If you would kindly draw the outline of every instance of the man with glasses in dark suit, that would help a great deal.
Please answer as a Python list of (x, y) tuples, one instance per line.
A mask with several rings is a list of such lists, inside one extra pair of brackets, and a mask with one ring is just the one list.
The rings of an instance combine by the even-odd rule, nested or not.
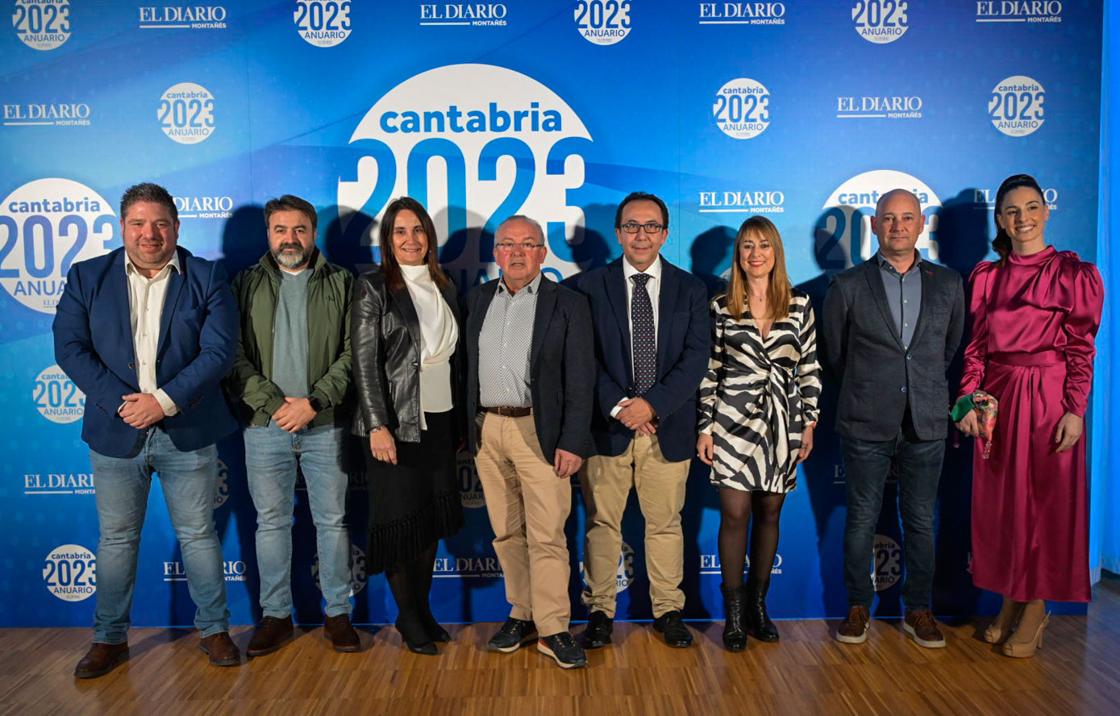
[(622, 200), (616, 212), (615, 231), (624, 256), (602, 268), (572, 277), (568, 283), (589, 298), (595, 330), (596, 384), (592, 432), (597, 453), (588, 459), (581, 482), (588, 523), (584, 561), (587, 585), (582, 598), (592, 612), (582, 639), (585, 648), (597, 648), (610, 644), (616, 604), (616, 575), (621, 548), (621, 523), (630, 491), (636, 491), (645, 523), (645, 556), (655, 628), (670, 647), (688, 647), (693, 638), (681, 620), (684, 541), (681, 526), (687, 476), (696, 440), (696, 391), (709, 363), (710, 326), (704, 282), (668, 262), (659, 254), (669, 235), (669, 215), (664, 201), (652, 194), (635, 191)]

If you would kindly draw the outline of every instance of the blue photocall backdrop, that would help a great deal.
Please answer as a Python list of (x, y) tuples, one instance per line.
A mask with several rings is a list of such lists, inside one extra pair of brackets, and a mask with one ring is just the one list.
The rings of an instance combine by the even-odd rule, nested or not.
[[(882, 0), (707, 2), (624, 0), (457, 2), (238, 1), (212, 5), (51, 0), (6, 0), (8, 23), (0, 33), (0, 337), (0, 414), (4, 415), (0, 592), (6, 605), (0, 625), (90, 625), (95, 601), (96, 484), (79, 430), (84, 397), (54, 363), (50, 324), (69, 265), (120, 246), (118, 200), (125, 187), (146, 179), (168, 186), (180, 210), (182, 246), (224, 263), (232, 276), (265, 251), (262, 204), (282, 192), (302, 195), (320, 210), (318, 243), (330, 259), (360, 271), (379, 259), (371, 240), (386, 202), (406, 192), (428, 205), (438, 227), (442, 261), (463, 291), (497, 274), (491, 247), (496, 222), (514, 212), (534, 216), (547, 228), (547, 273), (557, 279), (620, 256), (612, 225), (616, 203), (632, 189), (656, 192), (672, 210), (665, 258), (703, 278), (714, 295), (727, 276), (735, 228), (752, 213), (770, 216), (783, 234), (791, 278), (820, 304), (830, 276), (874, 253), (869, 219), (879, 193), (898, 186), (915, 191), (928, 218), (921, 253), (965, 273), (990, 253), (991, 200), (1002, 177), (1025, 170), (1038, 176), (1052, 210), (1050, 239), (1094, 261), (1096, 240), (1102, 10), (1097, 2), (933, 2)], [(776, 618), (837, 616), (847, 607), (842, 576), (844, 477), (832, 423), (835, 393), (827, 386), (816, 448), (784, 510), (769, 605)], [(432, 602), (441, 621), (500, 621), (508, 612), (479, 482), (466, 456), (459, 467), (468, 525), (439, 548)], [(950, 439), (942, 481), (934, 606), (943, 615), (990, 609), (992, 596), (977, 593), (968, 576), (971, 445)], [(246, 487), (242, 444), (237, 436), (221, 443), (222, 481), (215, 502), (233, 621), (244, 625), (258, 617), (253, 508)], [(152, 490), (141, 546), (133, 615), (135, 625), (189, 625), (194, 617), (179, 551), (158, 487)], [(686, 617), (720, 617), (717, 499), (702, 465), (695, 464), (684, 510)], [(357, 622), (391, 622), (396, 612), (383, 579), (364, 573), (366, 493), (363, 475), (352, 474), (349, 512)], [(878, 530), (873, 561), (881, 615), (899, 614), (903, 553), (892, 485)], [(619, 618), (650, 618), (640, 513), (630, 505), (618, 571)], [(313, 529), (302, 490), (294, 523), (297, 620), (320, 621)], [(578, 602), (584, 516), (576, 490), (571, 523), (573, 618), (586, 616)]]

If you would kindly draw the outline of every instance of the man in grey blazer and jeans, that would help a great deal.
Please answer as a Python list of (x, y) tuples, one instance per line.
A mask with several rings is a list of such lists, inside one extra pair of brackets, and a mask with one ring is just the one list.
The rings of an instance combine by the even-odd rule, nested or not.
[(934, 511), (948, 425), (949, 391), (945, 373), (960, 343), (966, 316), (962, 278), (955, 271), (922, 259), (915, 246), (925, 224), (918, 198), (907, 190), (895, 189), (880, 196), (871, 222), (880, 250), (869, 260), (836, 276), (826, 295), (822, 325), (827, 360), (835, 376), (841, 380), (836, 430), (842, 438), (847, 494), (847, 516), (845, 532), (845, 579), (850, 609), (836, 636), (841, 643), (857, 644), (866, 641), (874, 589), (870, 574), (874, 535), (880, 512), (885, 481), (892, 462), (897, 466), (906, 573), (904, 631), (920, 646), (931, 648), (946, 646), (930, 609), (934, 564)]

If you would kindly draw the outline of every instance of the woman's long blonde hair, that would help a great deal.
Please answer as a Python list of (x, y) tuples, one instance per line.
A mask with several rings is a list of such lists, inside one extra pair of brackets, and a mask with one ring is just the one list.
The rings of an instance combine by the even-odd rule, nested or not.
[[(731, 266), (730, 283), (727, 295), (727, 308), (733, 318), (740, 319), (749, 312), (747, 297), (747, 276), (740, 263), (740, 246), (748, 235), (754, 235), (756, 239), (765, 239), (770, 242), (774, 252), (774, 266), (770, 274), (767, 298), (772, 320), (776, 321), (788, 317), (792, 291), (786, 267), (783, 244), (776, 226), (767, 217), (755, 215), (749, 218), (739, 227), (735, 242)], [(755, 318), (768, 318), (765, 316), (759, 316)]]

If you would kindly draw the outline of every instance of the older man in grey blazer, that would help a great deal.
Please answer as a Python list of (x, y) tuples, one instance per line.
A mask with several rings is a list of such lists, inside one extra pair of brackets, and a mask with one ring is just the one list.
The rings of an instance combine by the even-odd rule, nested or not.
[(907, 190), (895, 189), (880, 196), (871, 225), (880, 245), (876, 256), (836, 276), (826, 295), (822, 325), (827, 361), (841, 382), (836, 429), (844, 441), (843, 453), (847, 491), (847, 516), (845, 534), (845, 577), (850, 609), (836, 636), (840, 643), (858, 644), (866, 641), (874, 592), (870, 574), (874, 534), (881, 508), (884, 485), (892, 462), (897, 465), (906, 572), (904, 631), (920, 646), (931, 648), (946, 646), (929, 607), (934, 568), (934, 511), (948, 425), (949, 391), (945, 373), (960, 343), (966, 314), (962, 278), (954, 271), (923, 259), (914, 247), (925, 225), (918, 198)]

